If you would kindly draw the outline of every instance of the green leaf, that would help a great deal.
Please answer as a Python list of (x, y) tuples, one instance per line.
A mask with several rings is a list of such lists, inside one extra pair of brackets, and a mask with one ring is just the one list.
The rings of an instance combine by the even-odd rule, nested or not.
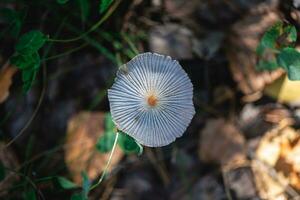
[(82, 191), (74, 194), (71, 196), (71, 200), (88, 200), (88, 194), (90, 190), (91, 184), (91, 183), (86, 172), (83, 172), (81, 173), (82, 177)]
[(271, 71), (276, 69), (280, 67), (279, 66), (276, 60), (269, 60), (271, 61), (261, 59), (261, 61), (260, 59), (256, 67), (257, 70), (262, 71), (264, 70)]
[(104, 135), (99, 138), (96, 145), (97, 150), (102, 153), (106, 153), (112, 150), (113, 145), (115, 140), (116, 134), (114, 133), (116, 128), (114, 122), (113, 122), (111, 114), (109, 112), (105, 114), (104, 121), (104, 126), (105, 132), (104, 130)]
[(256, 50), (258, 55), (263, 56), (266, 50), (268, 49), (279, 50), (286, 47), (290, 47), (293, 46), (297, 39), (297, 31), (295, 27), (291, 25), (286, 25), (282, 22), (278, 22), (270, 28), (266, 32), (263, 36)]
[(9, 24), (8, 26), (8, 30), (10, 34), (14, 37), (16, 37), (19, 35), (21, 28), (24, 15), (22, 12), (18, 12), (12, 9), (8, 8), (0, 8), (0, 21), (4, 21), (5, 23)]
[(68, 2), (70, 0), (57, 0), (57, 3), (62, 4), (64, 4)]
[(80, 193), (76, 193), (71, 196), (71, 200), (88, 200), (88, 198), (84, 197), (83, 193), (81, 191)]
[(291, 25), (289, 25), (285, 27), (283, 31), (287, 36), (287, 38), (289, 41), (290, 42), (296, 42), (297, 38), (297, 31), (295, 27)]
[(90, 4), (89, 0), (77, 0), (77, 2), (79, 5), (81, 12), (81, 18), (83, 22), (85, 22), (90, 14)]
[(99, 138), (96, 145), (97, 150), (102, 153), (106, 153), (112, 150), (113, 145), (115, 140), (116, 134), (114, 132), (110, 131), (109, 132), (105, 132), (104, 135)]
[(12, 57), (10, 61), (11, 61), (11, 63), (17, 67), (22, 70), (23, 92), (25, 93), (28, 92), (31, 87), (32, 87), (33, 83), (35, 80), (40, 64), (40, 58), (38, 53), (34, 53), (31, 55), (26, 55), (18, 54)]
[(291, 80), (300, 80), (300, 53), (296, 50), (293, 48), (288, 48), (290, 47), (283, 49), (280, 53), (277, 58), (279, 65), (285, 69), (288, 75), (288, 78)]
[(64, 189), (71, 189), (78, 188), (78, 186), (76, 184), (69, 180), (63, 177), (59, 177), (61, 176), (57, 177), (56, 176), (56, 180), (59, 186)]
[(100, 5), (100, 9), (99, 10), (100, 14), (104, 13), (109, 7), (113, 1), (114, 0), (101, 0)]
[(82, 187), (83, 191), (81, 192), (83, 192), (83, 196), (86, 198), (88, 198), (88, 194), (90, 190), (91, 184), (91, 183), (86, 172), (82, 172), (82, 184), (83, 182)]
[(18, 54), (18, 53), (11, 58), (10, 60), (11, 64), (15, 65), (18, 68), (22, 70), (23, 91), (24, 93), (28, 92), (31, 87), (32, 87), (33, 83), (35, 80), (38, 70), (40, 66), (40, 57), (38, 53), (36, 52), (32, 53), (34, 54)]
[(105, 131), (108, 132), (113, 132), (115, 128), (115, 125), (112, 119), (111, 113), (109, 112), (105, 114), (105, 120), (104, 118), (105, 126)]
[(10, 60), (11, 64), (15, 65), (18, 68), (22, 70), (27, 69), (38, 69), (40, 64), (40, 57), (38, 53), (35, 52), (31, 54), (18, 54), (18, 53), (11, 58)]
[[(23, 85), (22, 89), (24, 94), (28, 92), (32, 86), (36, 78), (37, 72), (36, 70), (24, 70), (22, 73), (23, 83)], [(27, 81), (24, 81), (25, 80)]]
[(143, 151), (143, 147), (138, 143), (131, 137), (127, 134), (123, 132), (119, 131), (119, 135), (118, 144), (123, 151), (127, 154), (136, 153), (136, 154), (141, 155)]
[(5, 177), (6, 175), (6, 171), (4, 166), (2, 162), (0, 162), (0, 181), (2, 181)]
[(14, 21), (17, 17), (17, 12), (14, 10), (10, 8), (0, 8), (0, 20), (5, 22), (6, 23), (11, 23), (9, 22)]
[(263, 36), (258, 46), (257, 50), (256, 50), (258, 55), (262, 56), (265, 50), (269, 48), (271, 49), (275, 49), (276, 41), (280, 35), (281, 33), (281, 29), (283, 24), (282, 22), (278, 22), (274, 25), (268, 30), (266, 32)]
[(36, 200), (37, 199), (35, 191), (32, 189), (30, 189), (24, 193), (23, 194), (23, 199), (26, 200)]
[(25, 55), (36, 53), (44, 44), (46, 42), (47, 38), (43, 33), (37, 30), (33, 30), (31, 31), (26, 33), (21, 36), (17, 43), (15, 47), (17, 53)]

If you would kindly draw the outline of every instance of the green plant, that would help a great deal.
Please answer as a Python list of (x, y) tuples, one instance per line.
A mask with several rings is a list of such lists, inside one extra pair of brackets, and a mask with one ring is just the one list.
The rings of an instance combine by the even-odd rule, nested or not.
[[(70, 54), (79, 51), (88, 46), (92, 47), (115, 64), (119, 64), (135, 56), (138, 52), (133, 41), (138, 37), (119, 31), (113, 31), (100, 28), (111, 16), (120, 5), (121, 0), (100, 0), (96, 2), (85, 0), (77, 0), (71, 1), (67, 0), (47, 1), (42, 2), (33, 0), (28, 1), (18, 0), (10, 0), (7, 2), (16, 6), (8, 6), (4, 8), (0, 8), (0, 23), (5, 25), (4, 29), (0, 31), (0, 38), (4, 40), (12, 40), (14, 43), (14, 51), (8, 57), (11, 64), (18, 68), (21, 74), (23, 95), (27, 95), (27, 93), (33, 86), (38, 85), (43, 82), (43, 89), (37, 106), (32, 115), (21, 130), (16, 137), (7, 143), (6, 148), (16, 140), (29, 126), (36, 115), (43, 99), (45, 90), (44, 81), (53, 77), (46, 77), (45, 73), (39, 80), (39, 72), (43, 65), (43, 72), (47, 71), (47, 65), (53, 60)], [(37, 160), (42, 162), (38, 163), (38, 167), (46, 166), (52, 154), (63, 148), (61, 144), (54, 148), (41, 153), (40, 155), (31, 159), (31, 149), (35, 142), (29, 142), (26, 152), (25, 160), (18, 169), (9, 169), (0, 162), (0, 180), (4, 179), (9, 171), (21, 177), (9, 190), (14, 191), (20, 191), (24, 199), (38, 199), (38, 189), (37, 185), (43, 183), (52, 184), (63, 190), (81, 190), (73, 195), (71, 199), (87, 199), (89, 191), (99, 185), (103, 179), (106, 172), (106, 169), (95, 186), (93, 185), (84, 172), (82, 173), (83, 185), (79, 186), (64, 177), (56, 175), (59, 170), (52, 172), (49, 176), (40, 178), (32, 177), (32, 166)], [(117, 130), (107, 113), (105, 132), (104, 138), (100, 138), (96, 148), (101, 152), (110, 152), (112, 157), (114, 146), (119, 145), (123, 150), (127, 154), (135, 153), (140, 154), (143, 148), (133, 139)], [(57, 29), (46, 29), (44, 19), (36, 19), (30, 18), (27, 12), (32, 7), (38, 8), (42, 12), (46, 11), (50, 13), (57, 10), (68, 10), (72, 11), (68, 13), (61, 12), (55, 13), (53, 19), (47, 19), (46, 21), (53, 23)], [(104, 87), (99, 93), (89, 107), (89, 109), (95, 108), (106, 94), (106, 90)], [(98, 19), (95, 23), (90, 19), (93, 7), (92, 3), (96, 3), (100, 7), (96, 11)], [(0, 121), (3, 125), (9, 118), (11, 113), (9, 113)], [(71, 33), (73, 37), (61, 37), (63, 32)], [(66, 50), (60, 53), (61, 45), (66, 45)], [(38, 23), (31, 25), (31, 21), (38, 21)], [(107, 85), (109, 88), (110, 81)], [(81, 22), (81, 26), (77, 25)]]
[(257, 66), (257, 70), (269, 70), (267, 71), (278, 69), (276, 68), (281, 68), (285, 70), (290, 80), (300, 80), (300, 53), (295, 47), (297, 39), (297, 31), (295, 27), (291, 25), (282, 22), (278, 22), (265, 32), (258, 46), (256, 51), (259, 59)]

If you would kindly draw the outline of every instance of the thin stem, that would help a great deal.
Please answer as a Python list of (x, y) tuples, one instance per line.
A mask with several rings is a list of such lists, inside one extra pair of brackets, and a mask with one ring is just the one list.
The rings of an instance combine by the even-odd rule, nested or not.
[[(38, 101), (37, 107), (35, 108), (34, 112), (31, 117), (17, 135), (4, 147), (4, 149), (11, 145), (12, 143), (20, 137), (29, 126), (34, 119), (40, 107), (46, 91), (46, 74), (47, 76), (45, 64), (44, 62), (43, 67), (43, 86), (41, 94)], [(55, 35), (58, 35), (59, 33), (62, 29), (66, 21), (66, 18), (64, 18), (59, 26), (57, 31)], [(50, 44), (45, 48), (45, 52), (42, 58), (43, 59), (47, 56), (49, 52), (53, 45), (51, 44)], [(6, 118), (5, 116), (5, 119), (0, 122), (0, 125), (4, 124), (5, 121), (9, 116)]]
[(115, 150), (119, 134), (119, 132), (117, 132), (116, 135), (112, 149), (110, 154), (109, 159), (104, 169), (102, 174), (97, 183), (92, 186), (91, 186), (90, 190), (92, 190), (98, 186), (103, 180), (105, 176), (111, 161), (113, 154)]
[(53, 42), (59, 42), (64, 43), (71, 42), (79, 40), (83, 38), (87, 35), (95, 30), (107, 20), (112, 14), (121, 2), (121, 0), (117, 0), (110, 8), (102, 18), (87, 31), (84, 33), (76, 37), (68, 39), (54, 39), (50, 38), (46, 41)]
[(51, 56), (44, 59), (41, 61), (46, 61), (62, 57), (73, 53), (87, 46), (88, 44), (89, 43), (85, 43), (81, 45), (80, 46), (70, 50), (57, 55)]
[[(11, 172), (12, 173), (13, 173), (22, 177), (37, 191), (38, 189), (36, 185), (33, 180), (29, 179), (31, 178), (26, 175), (12, 169), (5, 167), (6, 170)], [(0, 190), (1, 191), (6, 191), (4, 190)]]
[(6, 149), (8, 147), (22, 135), (30, 125), (34, 119), (38, 112), (44, 98), (46, 90), (46, 68), (44, 64), (43, 69), (43, 86), (41, 94), (39, 98), (38, 104), (37, 105), (33, 113), (30, 118), (25, 125), (15, 137), (5, 145), (4, 149)]
[(124, 33), (121, 34), (125, 40), (128, 44), (131, 49), (136, 55), (139, 54), (139, 51), (135, 46), (129, 37)]

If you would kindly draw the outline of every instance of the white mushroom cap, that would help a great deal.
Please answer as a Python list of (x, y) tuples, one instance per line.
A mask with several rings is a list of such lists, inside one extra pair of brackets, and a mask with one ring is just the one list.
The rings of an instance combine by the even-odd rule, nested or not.
[(120, 67), (114, 84), (108, 91), (108, 95), (112, 117), (118, 129), (126, 133), (132, 137), (138, 142), (143, 145), (151, 147), (156, 147), (168, 145), (178, 137), (182, 136), (194, 115), (195, 111), (192, 99), (193, 97), (193, 86), (188, 76), (177, 61), (165, 56), (154, 53), (143, 53), (138, 55), (126, 64)]

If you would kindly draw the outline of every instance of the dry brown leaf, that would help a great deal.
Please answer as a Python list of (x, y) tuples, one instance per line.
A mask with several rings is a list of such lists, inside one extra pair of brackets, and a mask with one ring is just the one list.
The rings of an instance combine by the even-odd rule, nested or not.
[(17, 68), (11, 65), (7, 64), (6, 64), (1, 68), (0, 73), (0, 104), (4, 102), (7, 98), (9, 95), (9, 89), (12, 83), (12, 79), (13, 75), (17, 72)]
[(200, 158), (205, 161), (211, 162), (215, 162), (221, 165), (225, 187), (228, 188), (228, 196), (230, 197), (234, 196), (238, 199), (253, 199), (257, 198), (257, 191), (254, 183), (253, 174), (250, 167), (249, 167), (245, 152), (245, 139), (241, 133), (233, 123), (227, 122), (223, 119), (217, 119), (213, 120), (209, 120), (201, 134), (200, 145)]
[(256, 156), (259, 160), (263, 161), (273, 167), (277, 164), (277, 162), (280, 158), (280, 156), (286, 156), (287, 153), (290, 152), (290, 141), (292, 141), (296, 140), (299, 136), (297, 132), (293, 129), (289, 127), (287, 127), (282, 130), (278, 131), (271, 131), (265, 134), (265, 135), (261, 140), (259, 145), (256, 151)]
[[(103, 133), (104, 122), (104, 113), (100, 112), (81, 112), (70, 119), (68, 123), (66, 143), (65, 156), (65, 161), (74, 182), (80, 184), (81, 182), (81, 172), (86, 171), (90, 179), (94, 179), (100, 175), (105, 166), (107, 162), (109, 157), (109, 153), (101, 153), (97, 151), (95, 146), (98, 139)], [(123, 156), (123, 152), (117, 147), (113, 155), (109, 169), (109, 171), (121, 160)]]
[(227, 122), (223, 119), (216, 119), (208, 121), (204, 129), (201, 133), (199, 155), (201, 160), (208, 162), (213, 162), (217, 163), (221, 165), (222, 172), (225, 186), (228, 192), (227, 194), (229, 199), (232, 199), (234, 195), (238, 199), (254, 199), (258, 198), (257, 190), (254, 182), (252, 170), (246, 157), (245, 148), (245, 140), (243, 136), (236, 126), (233, 123)]
[(184, 26), (173, 23), (168, 23), (164, 25), (153, 26), (149, 32), (149, 46), (151, 50), (151, 51), (156, 52), (162, 54), (168, 55), (175, 59), (189, 59), (193, 58), (193, 54), (191, 46), (193, 45), (193, 43), (192, 39), (194, 38), (194, 34), (191, 30)]
[(252, 161), (252, 164), (251, 164), (254, 175), (256, 187), (258, 191), (259, 195), (262, 199), (282, 200), (286, 200), (288, 199), (285, 193), (285, 185), (279, 183), (279, 181), (275, 180), (269, 173), (269, 169), (265, 166), (260, 163), (256, 161)]
[(280, 176), (285, 178), (290, 185), (296, 189), (300, 191), (300, 135), (299, 131), (294, 130), (293, 128), (288, 127), (278, 131), (271, 131), (266, 134), (262, 139), (256, 152), (256, 156), (259, 160), (264, 162), (273, 167)]
[(181, 1), (183, 0), (165, 0), (164, 2), (164, 6), (167, 13), (173, 17), (178, 18), (183, 18), (187, 20), (187, 18), (191, 16), (199, 4), (200, 2), (197, 0)]
[(243, 136), (234, 124), (227, 122), (223, 119), (213, 119), (208, 121), (204, 129), (201, 133), (199, 155), (201, 160), (208, 162), (214, 162), (225, 165), (228, 164), (233, 164), (237, 162), (243, 163), (246, 159), (245, 152), (245, 140)]
[[(280, 77), (283, 73), (281, 69), (271, 72), (259, 72), (255, 70), (256, 63), (257, 59), (256, 53), (256, 49), (261, 37), (269, 27), (271, 27), (279, 18), (278, 14), (273, 10), (277, 8), (258, 5), (258, 6), (251, 10), (249, 14), (243, 19), (238, 22), (233, 26), (232, 31), (228, 39), (229, 44), (228, 45), (227, 53), (229, 60), (230, 68), (232, 72), (234, 79), (238, 82), (238, 86), (241, 91), (246, 95), (253, 95), (259, 93), (264, 89), (265, 85), (270, 83)], [(256, 98), (260, 98), (260, 95), (255, 95)], [(251, 101), (256, 100), (251, 98), (250, 97)]]
[(257, 189), (255, 186), (255, 182), (253, 172), (250, 166), (246, 165), (240, 165), (233, 168), (234, 167), (223, 170), (223, 176), (225, 187), (229, 189), (227, 189), (229, 198), (227, 199), (258, 199), (258, 196)]

